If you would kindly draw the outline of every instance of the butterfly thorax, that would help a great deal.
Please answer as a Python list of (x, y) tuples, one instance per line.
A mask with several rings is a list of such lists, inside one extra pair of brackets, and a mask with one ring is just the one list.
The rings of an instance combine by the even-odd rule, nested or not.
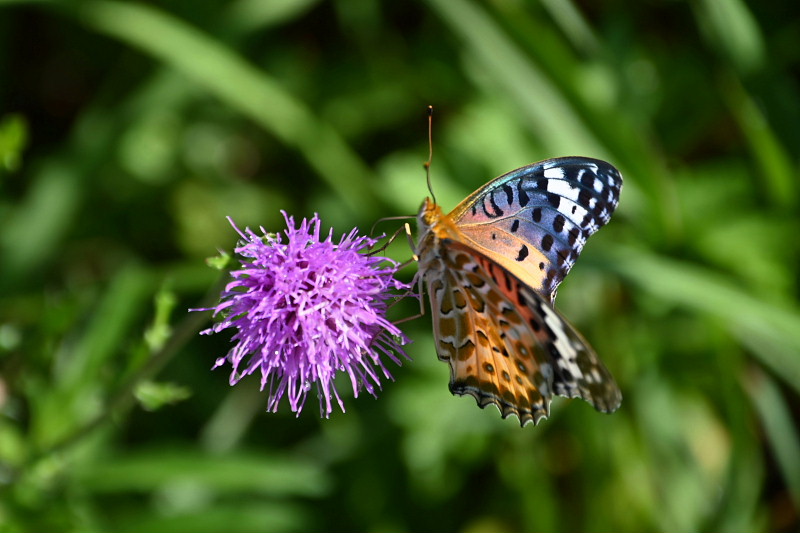
[(425, 198), (417, 217), (419, 238), (415, 252), (419, 258), (420, 271), (424, 273), (441, 270), (440, 244), (442, 240), (449, 239), (457, 241), (463, 241), (464, 237), (451, 217), (443, 213), (441, 207), (429, 198)]

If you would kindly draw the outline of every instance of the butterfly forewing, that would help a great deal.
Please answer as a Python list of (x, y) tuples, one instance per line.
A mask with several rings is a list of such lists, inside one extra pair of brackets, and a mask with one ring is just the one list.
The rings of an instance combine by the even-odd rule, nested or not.
[(441, 242), (441, 255), (446, 275), (429, 283), (439, 358), (449, 362), (451, 369), (450, 389), (452, 393), (473, 395), (482, 408), (492, 403), (499, 408), (504, 418), (512, 414), (518, 417), (522, 425), (532, 421), (536, 423), (549, 414), (549, 405), (553, 394), (584, 399), (601, 411), (613, 411), (619, 406), (621, 395), (612, 377), (585, 341), (542, 297), (488, 257), (463, 244), (448, 239)]
[(617, 205), (622, 182), (620, 174), (612, 165), (600, 160), (577, 157), (568, 157), (548, 160), (520, 168), (493, 180), (467, 198), (449, 215), (457, 225), (467, 243), (521, 278), (532, 288), (553, 302), (557, 288), (576, 261), (588, 237), (606, 224)]

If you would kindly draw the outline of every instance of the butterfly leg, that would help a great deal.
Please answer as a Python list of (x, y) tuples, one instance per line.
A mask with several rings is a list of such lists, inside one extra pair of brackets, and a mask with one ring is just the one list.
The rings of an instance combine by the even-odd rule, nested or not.
[[(397, 229), (387, 241), (380, 247), (370, 251), (368, 255), (372, 256), (380, 253), (385, 251), (394, 241), (400, 234), (404, 228), (401, 227)], [(410, 228), (407, 222), (404, 224), (406, 232), (410, 232)], [(405, 262), (401, 267), (405, 266)]]
[(395, 302), (411, 294), (415, 294), (420, 303), (420, 312), (416, 315), (404, 318), (397, 321), (393, 322), (395, 325), (401, 323), (419, 318), (425, 315), (425, 308), (423, 296), (423, 289), (422, 278), (418, 273), (415, 277), (417, 288), (416, 294), (410, 289), (399, 298)]

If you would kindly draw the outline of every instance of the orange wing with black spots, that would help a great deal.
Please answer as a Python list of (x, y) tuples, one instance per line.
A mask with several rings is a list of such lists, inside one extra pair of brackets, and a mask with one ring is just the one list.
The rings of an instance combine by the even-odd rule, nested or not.
[(448, 362), (451, 370), (450, 389), (453, 394), (472, 395), (481, 407), (492, 404), (499, 408), (504, 418), (515, 414), (523, 425), (548, 417), (551, 396), (581, 397), (600, 411), (611, 412), (620, 405), (621, 395), (611, 375), (580, 335), (539, 295), (510, 273), (487, 257), (463, 244), (445, 239), (441, 244), (441, 259), (445, 267), (443, 276), (430, 282), (428, 288), (431, 300), (435, 335), (440, 359)]

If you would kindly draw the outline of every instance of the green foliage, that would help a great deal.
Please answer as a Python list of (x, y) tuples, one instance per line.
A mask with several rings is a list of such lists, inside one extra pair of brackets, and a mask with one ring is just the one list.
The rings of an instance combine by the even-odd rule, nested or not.
[(0, 170), (4, 173), (18, 170), (21, 163), (22, 153), (28, 141), (27, 121), (20, 115), (13, 114), (0, 119)]
[[(536, 531), (796, 531), (800, 524), (800, 310), (798, 303), (800, 89), (796, 83), (799, 9), (790, 3), (761, 4), (742, 0), (630, 3), (427, 0), (420, 2), (261, 0), (151, 3), (93, 0), (78, 2), (0, 0), (0, 262), (0, 531)], [(447, 392), (448, 368), (436, 360), (428, 316), (404, 323), (413, 362), (398, 369), (377, 400), (345, 398), (349, 412), (318, 421), (312, 399), (301, 417), (263, 413), (266, 399), (256, 380), (229, 388), (224, 370), (208, 371), (229, 348), (224, 338), (198, 337), (209, 316), (183, 310), (212, 305), (237, 235), (224, 218), (230, 214), (239, 226), (281, 228), (281, 208), (300, 218), (318, 212), (338, 232), (371, 227), (378, 218), (413, 214), (427, 193), (422, 163), (427, 158), (426, 105), (435, 106), (432, 179), (438, 202), (448, 209), (493, 176), (549, 156), (582, 155), (609, 160), (626, 176), (620, 207), (608, 227), (594, 236), (559, 293), (559, 305), (591, 342), (622, 385), (623, 408), (607, 417), (576, 401), (555, 400), (551, 420), (524, 429)], [(406, 241), (399, 237), (387, 252), (400, 261), (410, 257)], [(419, 312), (411, 300), (393, 308), (397, 319)], [(392, 233), (401, 223), (385, 221), (375, 231)]]

